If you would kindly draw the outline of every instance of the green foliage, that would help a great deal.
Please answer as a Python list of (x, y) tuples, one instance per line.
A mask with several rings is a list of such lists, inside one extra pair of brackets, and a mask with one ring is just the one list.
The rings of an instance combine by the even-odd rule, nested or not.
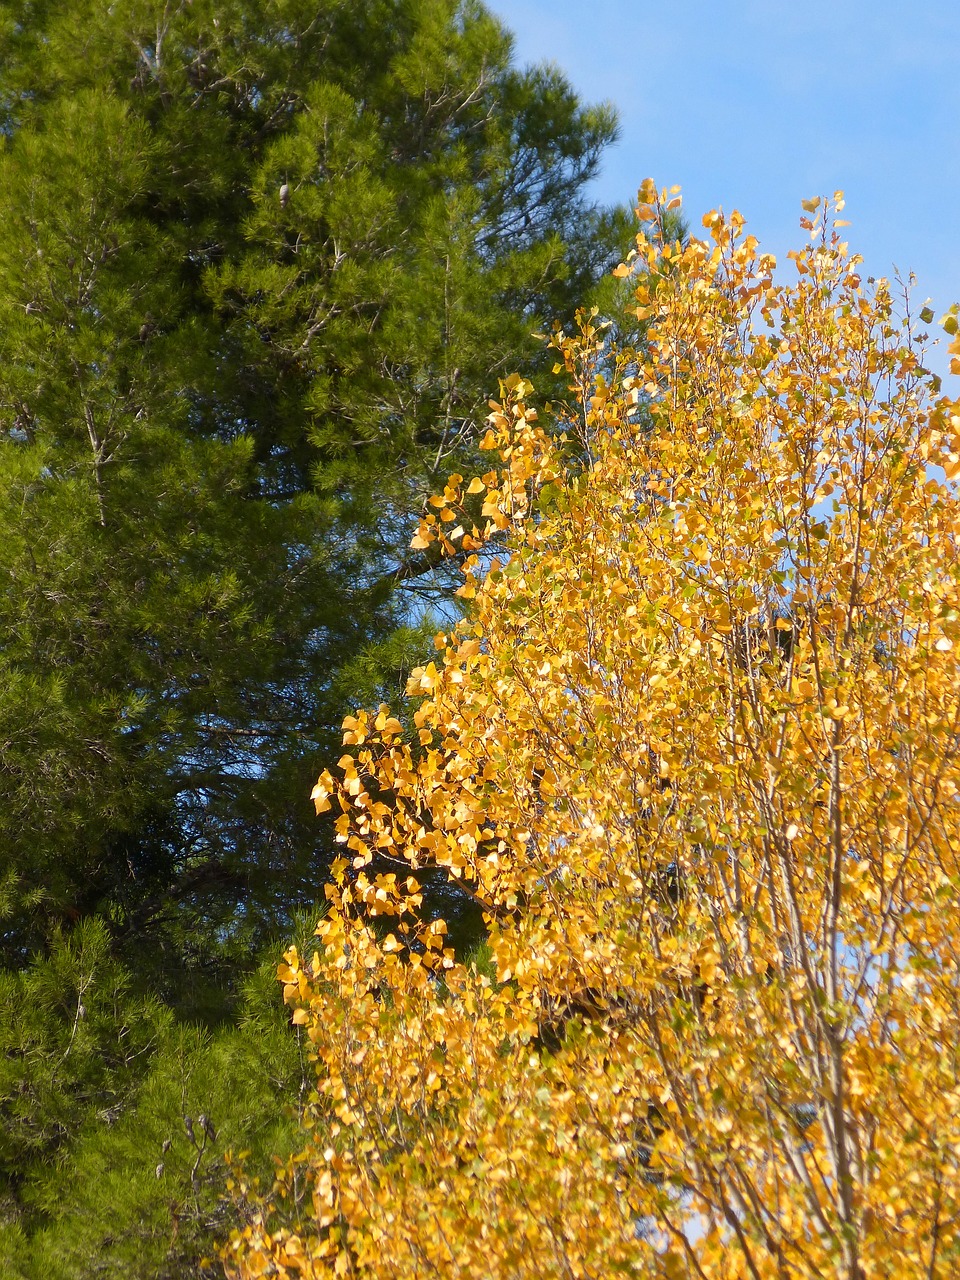
[(0, 1221), (0, 1273), (9, 1280), (28, 1280), (28, 1274), (24, 1267), (28, 1247), (27, 1238), (20, 1224), (15, 1221)]
[(48, 956), (37, 956), (20, 973), (0, 972), (0, 1201), (15, 1206), (31, 1167), (49, 1166), (83, 1121), (93, 1115), (110, 1124), (121, 1113), (134, 1092), (161, 1037), (169, 1031), (170, 1016), (154, 998), (137, 994), (130, 976), (110, 956), (108, 931), (99, 920), (84, 921), (71, 935), (55, 934)]
[[(315, 895), (330, 858), (332, 827), (313, 816), (311, 782), (341, 752), (341, 718), (349, 705), (392, 698), (428, 645), (424, 616), (452, 606), (439, 558), (409, 553), (410, 521), (452, 466), (469, 466), (497, 377), (518, 365), (551, 379), (534, 332), (568, 319), (626, 244), (623, 213), (594, 208), (585, 192), (616, 126), (610, 108), (583, 106), (556, 70), (514, 68), (509, 34), (474, 0), (9, 0), (0, 13), (0, 694), (0, 1274), (15, 1276), (192, 1276), (228, 1221), (223, 1190), (225, 1148), (248, 1149), (250, 1177), (288, 1140), (271, 1096), (302, 1087), (297, 1034), (243, 984), (257, 955)], [(438, 882), (435, 905), (454, 921), (458, 909)], [(477, 920), (463, 909), (460, 945), (476, 937)]]
[[(291, 1150), (308, 1075), (301, 1031), (293, 1029), (275, 997), (274, 965), (267, 960), (245, 983), (236, 1025), (213, 1032), (172, 1022), (154, 1001), (138, 1002), (130, 995), (131, 981), (106, 955), (107, 931), (97, 922), (87, 922), (69, 941), (61, 940), (50, 960), (38, 961), (19, 979), (4, 977), (3, 1027), (20, 1042), (4, 1045), (3, 1108), (4, 1225), (0, 1226), (0, 1260), (9, 1255), (25, 1277), (169, 1277), (198, 1274), (201, 1261), (232, 1221), (226, 1185), (226, 1154), (244, 1152), (248, 1176), (270, 1180), (271, 1153)], [(285, 1109), (275, 1105), (280, 1095), (294, 1101)]]
[(51, 924), (101, 914), (125, 955), (146, 940), (153, 985), (191, 1016), (225, 1011), (238, 960), (313, 892), (330, 839), (305, 800), (318, 765), (336, 757), (342, 711), (358, 697), (354, 676), (389, 691), (419, 651), (419, 633), (403, 629), (437, 593), (415, 596), (430, 559), (408, 555), (410, 519), (452, 464), (470, 458), (498, 373), (543, 359), (530, 331), (566, 317), (623, 247), (623, 216), (591, 207), (583, 192), (616, 128), (610, 109), (583, 107), (556, 70), (513, 68), (509, 37), (482, 5), (454, 0), (190, 3), (20, 0), (0, 28), (0, 109), (5, 121), (0, 173), (0, 727), (5, 767), (0, 783), (3, 951), (13, 965), (46, 940)]
[(93, 1126), (81, 1138), (67, 1170), (57, 1171), (38, 1187), (39, 1204), (55, 1222), (33, 1240), (31, 1264), (37, 1277), (162, 1277), (199, 1274), (201, 1261), (233, 1221), (225, 1192), (227, 1152), (246, 1152), (246, 1166), (270, 1182), (272, 1153), (279, 1148), (290, 1155), (296, 1136), (294, 1117), (275, 1105), (278, 1095), (295, 1098), (307, 1088), (297, 1040), (282, 1016), (275, 1014), (270, 1025), (245, 1023), (213, 1035), (193, 1029), (178, 1029), (160, 1051), (138, 1097), (136, 1108), (111, 1128)]

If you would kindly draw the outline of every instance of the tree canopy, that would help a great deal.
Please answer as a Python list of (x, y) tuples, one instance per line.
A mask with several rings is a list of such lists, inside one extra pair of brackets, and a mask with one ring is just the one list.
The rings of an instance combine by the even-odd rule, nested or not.
[(544, 366), (536, 331), (565, 320), (622, 255), (625, 215), (593, 204), (588, 186), (617, 127), (611, 107), (583, 105), (558, 70), (514, 66), (510, 36), (482, 4), (466, 0), (12, 0), (0, 6), (0, 923), (0, 1272), (14, 1276), (194, 1277), (234, 1218), (223, 1194), (224, 1149), (250, 1150), (251, 1168), (265, 1177), (297, 1125), (296, 1108), (270, 1110), (268, 1099), (300, 1088), (302, 1035), (250, 985), (301, 909), (315, 902), (333, 856), (333, 828), (315, 821), (308, 791), (319, 769), (340, 754), (340, 720), (352, 704), (394, 696), (430, 641), (422, 619), (457, 579), (436, 554), (409, 552), (409, 527), (444, 473), (474, 458), (491, 385), (516, 361), (528, 372)]
[(329, 836), (309, 820), (309, 778), (329, 753), (348, 702), (393, 688), (409, 664), (420, 608), (396, 591), (432, 564), (406, 554), (406, 527), (453, 459), (470, 457), (488, 389), (518, 353), (534, 367), (539, 349), (530, 332), (563, 317), (621, 253), (622, 215), (592, 206), (585, 189), (616, 129), (611, 109), (583, 107), (558, 71), (513, 67), (510, 37), (481, 4), (453, 0), (191, 3), (18, 2), (6, 6), (0, 33), (0, 436), (0, 703), (3, 950), (16, 965), (59, 924), (101, 914), (119, 943), (150, 945), (159, 984), (197, 1002), (217, 964), (212, 938), (262, 939), (315, 886)]
[[(332, 811), (342, 849), (314, 949), (290, 949), (280, 970), (286, 999), (315, 1049), (317, 1081), (297, 1158), (281, 1165), (274, 1187), (256, 1189), (237, 1160), (234, 1191), (246, 1220), (223, 1255), (230, 1276), (515, 1277), (637, 1275), (708, 1280), (953, 1276), (960, 1256), (960, 932), (955, 904), (960, 883), (960, 505), (960, 409), (922, 368), (924, 325), (883, 281), (868, 280), (840, 236), (842, 202), (808, 201), (794, 284), (782, 282), (739, 216), (706, 215), (706, 236), (683, 242), (662, 234), (667, 195), (644, 184), (636, 253), (623, 269), (650, 340), (645, 350), (617, 348), (591, 314), (553, 343), (579, 409), (542, 427), (528, 380), (510, 378), (483, 443), (499, 460), (470, 482), (454, 474), (416, 535), (416, 544), (465, 552), (465, 620), (436, 639), (438, 659), (413, 671), (406, 691), (412, 731), (386, 705), (347, 718), (339, 768), (322, 773), (314, 793), (318, 812)], [(489, 951), (462, 963), (422, 901), (422, 876), (440, 867), (484, 906)]]

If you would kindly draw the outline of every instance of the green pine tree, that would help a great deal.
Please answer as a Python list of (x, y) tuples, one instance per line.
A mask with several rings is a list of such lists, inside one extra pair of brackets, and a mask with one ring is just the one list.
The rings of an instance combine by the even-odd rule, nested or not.
[(171, 1030), (171, 1014), (153, 997), (142, 992), (127, 971), (111, 955), (109, 932), (100, 921), (82, 922), (69, 937), (59, 933), (52, 938), (47, 956), (36, 955), (19, 973), (0, 972), (0, 1223), (16, 1224), (28, 1196), (35, 1171), (55, 1167), (82, 1126), (96, 1116), (109, 1126), (130, 1104), (159, 1044)]
[(482, 5), (446, 0), (192, 2), (21, 0), (0, 29), (0, 106), (5, 144), (0, 163), (0, 615), (0, 826), (3, 953), (14, 965), (57, 924), (101, 914), (121, 947), (148, 939), (158, 988), (200, 1010), (220, 1004), (237, 956), (321, 882), (328, 832), (313, 820), (306, 795), (318, 765), (338, 753), (338, 719), (350, 701), (396, 686), (417, 643), (415, 589), (426, 563), (407, 554), (411, 517), (450, 466), (474, 448), (487, 397), (510, 364), (540, 359), (532, 330), (565, 316), (620, 249), (623, 216), (591, 207), (584, 189), (616, 127), (608, 108), (583, 108), (557, 71), (514, 69), (508, 36)]
[[(307, 798), (317, 772), (340, 754), (340, 717), (350, 706), (393, 695), (433, 628), (419, 623), (432, 606), (450, 607), (449, 587), (428, 559), (407, 551), (412, 521), (440, 478), (471, 460), (498, 377), (518, 367), (550, 386), (536, 332), (568, 318), (624, 247), (626, 217), (592, 206), (587, 186), (616, 127), (610, 109), (584, 107), (556, 70), (515, 68), (508, 33), (473, 0), (7, 0), (0, 13), (0, 714), (0, 1272), (6, 1276), (193, 1276), (225, 1221), (225, 1145), (279, 1151), (283, 1135), (259, 1130), (264, 1089), (300, 1070), (296, 1036), (283, 1020), (254, 1013), (244, 982), (259, 948), (320, 892), (332, 842)], [(197, 1137), (201, 1112), (218, 1136)]]
[[(137, 994), (134, 977), (110, 958), (109, 933), (99, 922), (86, 921), (68, 938), (55, 938), (49, 957), (37, 957), (20, 975), (0, 974), (0, 1275), (35, 1280), (86, 1280), (90, 1277), (146, 1278), (194, 1276), (233, 1222), (229, 1183), (231, 1155), (245, 1178), (271, 1183), (275, 1151), (291, 1152), (297, 1139), (298, 1108), (311, 1086), (305, 1041), (276, 998), (275, 961), (272, 953), (245, 982), (235, 1025), (211, 1030), (174, 1021), (157, 1001)], [(277, 1107), (277, 1097), (290, 1098), (291, 1106)]]

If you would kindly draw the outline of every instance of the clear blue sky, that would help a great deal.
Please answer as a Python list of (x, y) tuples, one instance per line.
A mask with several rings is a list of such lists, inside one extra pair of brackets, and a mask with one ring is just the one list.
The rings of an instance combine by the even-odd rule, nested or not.
[[(709, 208), (740, 209), (760, 243), (786, 267), (785, 251), (802, 243), (800, 199), (844, 189), (850, 248), (863, 254), (869, 275), (916, 274), (917, 309), (929, 295), (938, 316), (960, 296), (960, 0), (676, 0), (641, 4), (636, 0), (487, 0), (515, 36), (518, 62), (552, 61), (560, 66), (584, 101), (612, 101), (620, 113), (621, 142), (609, 152), (596, 191), (603, 201), (632, 202), (642, 178), (652, 176), (660, 186), (682, 185), (686, 218), (694, 231)], [(942, 342), (930, 366), (944, 374), (947, 363)], [(950, 377), (943, 390), (960, 396), (960, 379)]]

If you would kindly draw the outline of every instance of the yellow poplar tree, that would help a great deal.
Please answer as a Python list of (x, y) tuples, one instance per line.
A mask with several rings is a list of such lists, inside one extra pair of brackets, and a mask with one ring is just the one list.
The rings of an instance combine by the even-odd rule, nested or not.
[[(223, 1253), (229, 1276), (514, 1278), (639, 1276), (731, 1280), (957, 1276), (960, 1272), (960, 584), (956, 478), (960, 470), (960, 408), (922, 367), (923, 327), (885, 281), (867, 281), (837, 231), (842, 200), (805, 202), (808, 243), (793, 255), (797, 283), (783, 284), (738, 215), (707, 214), (705, 239), (666, 242), (663, 215), (677, 200), (644, 183), (636, 255), (623, 267), (649, 338), (643, 351), (613, 350), (594, 317), (554, 342), (575, 395), (545, 432), (521, 380), (507, 382), (485, 442), (500, 464), (469, 482), (452, 476), (413, 541), (465, 555), (466, 615), (409, 681), (408, 731), (386, 707), (347, 719), (338, 776), (324, 772), (313, 795), (319, 812), (333, 807), (343, 848), (313, 955), (289, 951), (280, 972), (286, 997), (316, 1052), (317, 1088), (307, 1110), (302, 1151), (262, 1192), (235, 1174), (243, 1224)], [(487, 913), (488, 955), (462, 963), (422, 909), (421, 872), (443, 867)]]

